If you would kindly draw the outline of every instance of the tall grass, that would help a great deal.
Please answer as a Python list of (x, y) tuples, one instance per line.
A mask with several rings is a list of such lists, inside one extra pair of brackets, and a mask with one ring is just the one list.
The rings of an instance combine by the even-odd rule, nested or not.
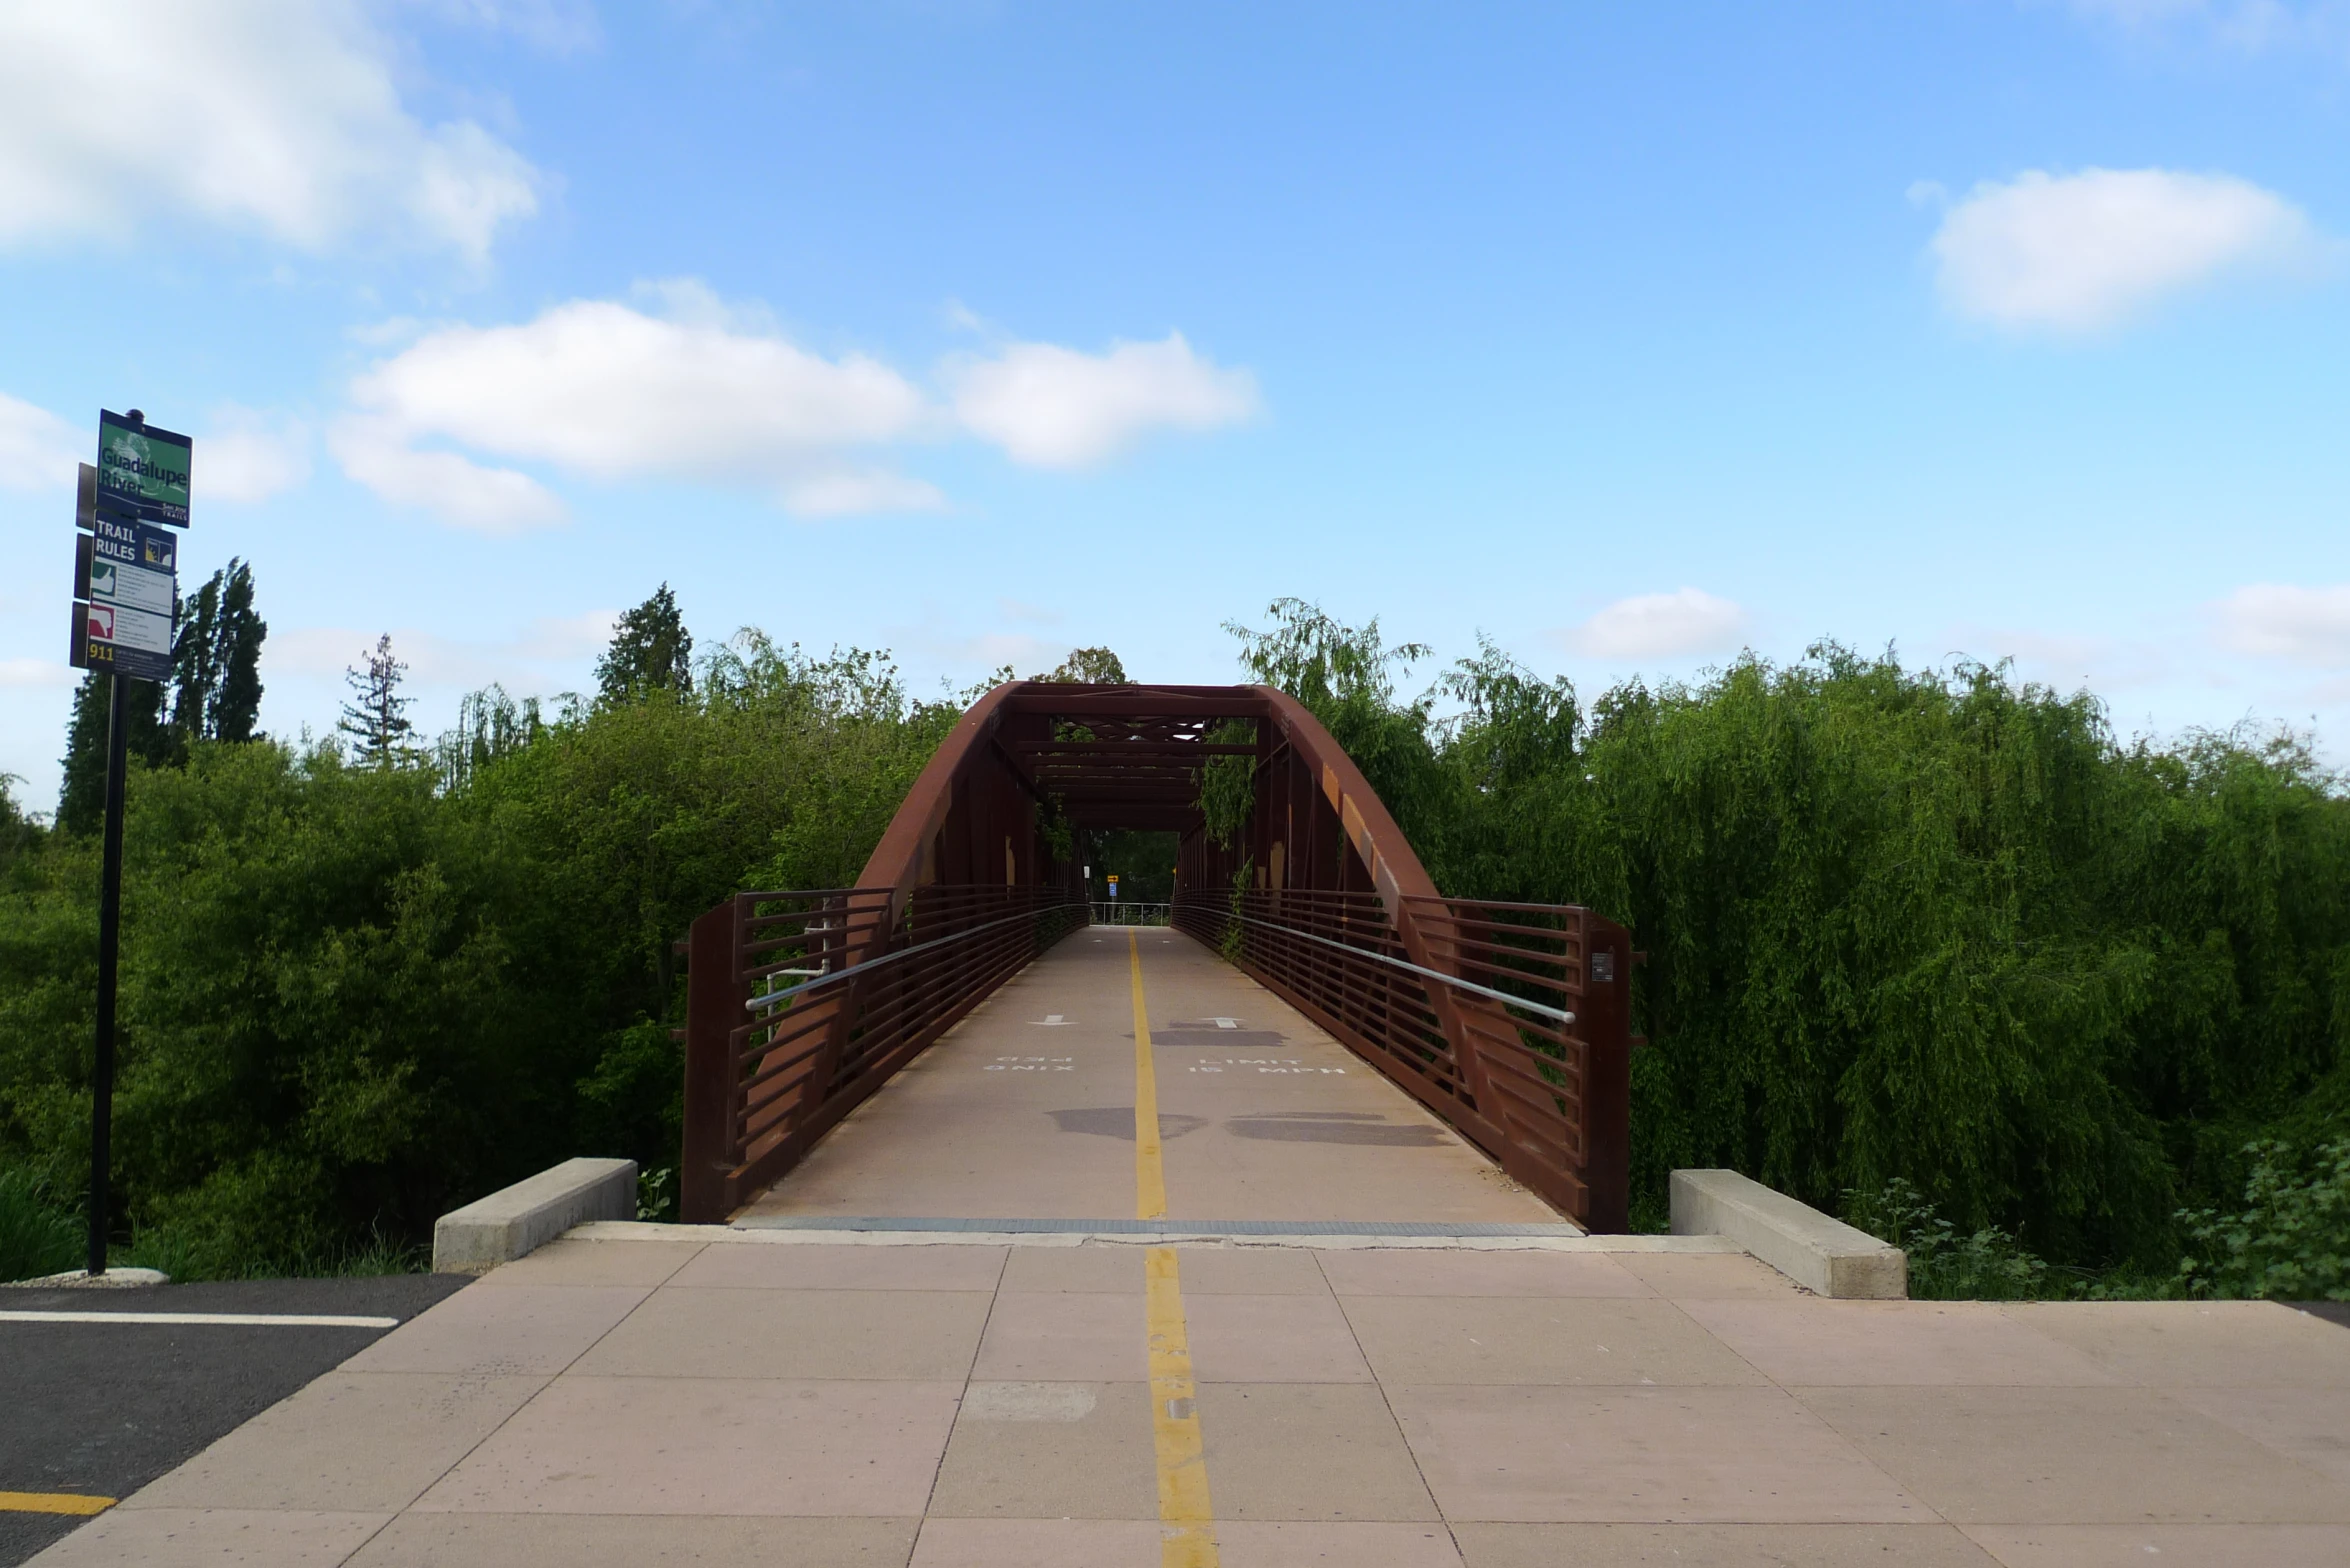
[(31, 1279), (75, 1269), (83, 1264), (86, 1233), (82, 1220), (54, 1199), (46, 1183), (28, 1171), (0, 1168), (0, 1281)]

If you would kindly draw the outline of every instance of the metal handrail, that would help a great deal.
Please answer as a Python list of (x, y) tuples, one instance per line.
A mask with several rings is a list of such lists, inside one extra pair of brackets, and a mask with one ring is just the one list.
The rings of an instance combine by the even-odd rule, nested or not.
[(1317, 935), (1299, 928), (1230, 912), (1228, 918), (1333, 948), (1404, 970), (1567, 1024), (1575, 1022), (1575, 1014), (1571, 1011), (1554, 1008), (1384, 954)]
[[(1093, 911), (1108, 910), (1113, 912), (1124, 911), (1166, 911), (1171, 918), (1173, 906), (1172, 901), (1104, 900), (1090, 900), (1088, 904), (1089, 914)], [(1105, 923), (1120, 923), (1113, 921)]]
[(751, 999), (744, 1004), (747, 1011), (756, 1011), (780, 1001), (831, 983), (866, 974), (886, 964), (1005, 925), (1078, 906), (1072, 902), (1065, 901), (1059, 904), (1037, 906), (1020, 914), (1005, 917), (847, 966), (830, 974)]

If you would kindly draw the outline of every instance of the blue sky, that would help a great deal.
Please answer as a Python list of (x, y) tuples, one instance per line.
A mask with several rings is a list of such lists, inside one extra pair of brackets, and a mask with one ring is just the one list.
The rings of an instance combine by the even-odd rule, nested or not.
[(1461, 657), (1480, 635), (1591, 692), (1630, 674), (1688, 678), (1746, 648), (1783, 660), (1823, 637), (1920, 661), (2013, 657), (2026, 677), (2100, 693), (2125, 736), (2257, 720), (2313, 728), (2330, 756), (2350, 726), (2350, 4), (2172, 0), (1751, 7), (589, 3), (0, 0), (0, 765), (33, 807), (53, 802), (72, 676), (63, 666), (73, 462), (90, 458), (98, 407), (133, 407), (197, 438), (185, 576), (246, 556), (269, 624), (264, 727), (331, 729), (345, 665), (390, 631), (427, 732), (492, 679), (519, 695), (584, 688), (612, 615), (668, 580), (705, 647), (750, 624), (788, 642), (890, 647), (920, 692), (1107, 642), (1145, 680), (1232, 679), (1234, 645), (1218, 626), (1292, 593)]

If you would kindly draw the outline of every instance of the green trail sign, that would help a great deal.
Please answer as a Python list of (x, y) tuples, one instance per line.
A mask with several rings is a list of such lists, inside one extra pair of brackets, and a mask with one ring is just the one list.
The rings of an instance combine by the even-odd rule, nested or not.
[(160, 523), (185, 528), (189, 521), (192, 442), (189, 437), (146, 424), (134, 414), (127, 416), (101, 410), (97, 497), (97, 509), (122, 521)]

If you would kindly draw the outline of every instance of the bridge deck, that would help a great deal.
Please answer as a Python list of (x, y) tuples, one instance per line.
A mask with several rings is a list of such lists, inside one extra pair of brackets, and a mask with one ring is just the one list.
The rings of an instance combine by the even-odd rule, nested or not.
[(1387, 1222), (1546, 1227), (1562, 1223), (1559, 1215), (1295, 1010), (1181, 933), (1165, 927), (1092, 928), (1075, 933), (977, 1007), (953, 1031), (835, 1129), (799, 1168), (743, 1210), (739, 1222), (871, 1216), (1129, 1221), (1137, 1217), (1135, 992), (1137, 971), (1149, 1019), (1168, 1219), (1199, 1221)]

